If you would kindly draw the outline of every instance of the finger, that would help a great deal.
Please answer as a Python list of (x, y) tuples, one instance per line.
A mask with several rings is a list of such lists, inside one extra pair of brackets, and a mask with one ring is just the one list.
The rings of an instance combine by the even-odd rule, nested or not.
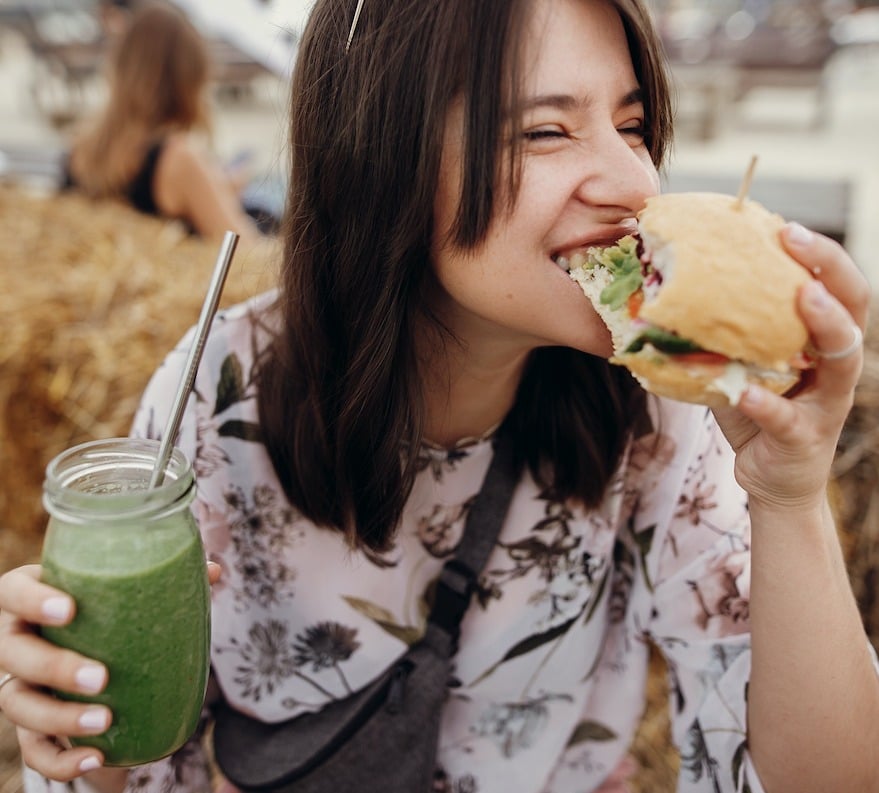
[(755, 423), (758, 427), (784, 444), (792, 444), (803, 439), (803, 434), (799, 425), (798, 410), (795, 402), (759, 386), (750, 384), (736, 407), (742, 414)]
[(760, 429), (735, 406), (712, 408), (722, 432), (733, 449), (737, 451), (753, 438)]
[(865, 325), (870, 302), (870, 283), (842, 246), (837, 242), (827, 237), (817, 234), (797, 223), (789, 223), (782, 229), (781, 238), (786, 250), (815, 276), (846, 308), (862, 329)]
[(41, 775), (62, 782), (67, 782), (79, 776), (83, 773), (100, 767), (103, 763), (103, 756), (97, 749), (86, 747), (65, 748), (51, 737), (43, 734), (20, 728), (17, 733), (22, 757), (25, 764)]
[[(9, 683), (5, 688), (20, 685), (22, 680), (34, 686), (44, 686), (66, 692), (93, 695), (103, 690), (107, 683), (108, 673), (104, 665), (68, 649), (57, 647), (39, 636), (22, 629), (2, 636), (2, 642), (0, 667), (22, 679)], [(0, 706), (5, 702), (5, 691), (0, 691)]]
[(13, 570), (0, 577), (0, 614), (6, 620), (11, 614), (33, 624), (54, 625), (63, 625), (69, 623), (75, 613), (75, 603), (70, 596), (39, 581), (40, 565), (28, 565)]
[(105, 706), (85, 703), (65, 702), (30, 686), (16, 678), (4, 688), (3, 713), (13, 723), (22, 728), (55, 735), (73, 736), (101, 734), (109, 728), (113, 717), (110, 709)]
[[(829, 394), (850, 399), (863, 365), (863, 346), (857, 343), (862, 337), (855, 329), (854, 321), (843, 305), (827, 291), (821, 282), (813, 281), (804, 286), (799, 295), (799, 308), (809, 330), (812, 344), (819, 356), (818, 364), (814, 375), (814, 385), (823, 396)], [(848, 354), (835, 357), (837, 353), (851, 350)], [(829, 353), (832, 357), (821, 357), (821, 353)]]

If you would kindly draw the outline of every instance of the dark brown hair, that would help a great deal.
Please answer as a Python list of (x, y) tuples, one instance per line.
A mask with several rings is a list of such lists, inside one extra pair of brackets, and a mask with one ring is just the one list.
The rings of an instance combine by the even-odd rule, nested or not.
[[(342, 530), (351, 541), (379, 551), (388, 548), (416, 473), (416, 459), (402, 450), (419, 448), (422, 438), (423, 407), (414, 337), (423, 330), (434, 204), (446, 110), (456, 96), (465, 98), (465, 179), (455, 237), (460, 244), (474, 246), (483, 238), (502, 194), (502, 128), (509, 109), (513, 54), (527, 20), (530, 0), (367, 0), (348, 54), (345, 47), (355, 1), (318, 0), (304, 34), (293, 79), (291, 109), (291, 166), (280, 299), (281, 329), (262, 364), (259, 403), (264, 440), (290, 502), (316, 524)], [(599, 502), (635, 424), (644, 417), (644, 395), (625, 372), (600, 358), (557, 346), (533, 351), (507, 423), (515, 433), (519, 453), (541, 485), (558, 497), (577, 497), (589, 506)], [(648, 146), (655, 163), (660, 164), (670, 137), (669, 95), (657, 40), (640, 0), (615, 0), (626, 30), (637, 76), (645, 95)]]

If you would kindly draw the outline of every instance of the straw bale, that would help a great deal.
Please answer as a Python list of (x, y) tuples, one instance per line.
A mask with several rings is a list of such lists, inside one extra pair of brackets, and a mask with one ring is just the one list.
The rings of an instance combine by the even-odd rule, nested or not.
[[(118, 204), (90, 202), (75, 196), (40, 196), (17, 187), (0, 187), (0, 470), (0, 571), (37, 558), (45, 520), (39, 497), (44, 467), (56, 453), (80, 441), (125, 434), (141, 392), (153, 370), (186, 329), (196, 321), (219, 246), (187, 236), (179, 225), (147, 217)], [(831, 493), (854, 589), (871, 639), (879, 647), (879, 395), (879, 333), (874, 327), (868, 335), (865, 368), (838, 450)], [(647, 708), (631, 751), (642, 768), (632, 784), (633, 793), (671, 793), (679, 764), (669, 739), (666, 678), (661, 657), (653, 651), (647, 687)], [(221, 301), (229, 305), (274, 284), (276, 250), (238, 252)], [(19, 789), (18, 758), (10, 724), (0, 717), (0, 793), (13, 793)]]
[[(0, 188), (0, 368), (0, 466), (5, 481), (0, 496), (0, 568), (21, 560), (29, 551), (9, 535), (39, 538), (46, 522), (39, 498), (44, 465), (59, 451), (81, 441), (126, 434), (140, 394), (151, 373), (188, 327), (196, 323), (220, 245), (187, 235), (180, 224), (146, 216), (115, 202), (93, 202), (76, 195), (46, 196), (9, 186)], [(236, 252), (221, 302), (227, 306), (274, 284), (276, 247), (268, 244)]]
[(873, 323), (868, 329), (865, 351), (864, 367), (855, 396), (855, 404), (844, 426), (833, 467), (830, 494), (846, 556), (850, 578), (867, 631), (875, 647), (879, 650), (879, 327), (876, 322), (879, 311), (874, 305)]

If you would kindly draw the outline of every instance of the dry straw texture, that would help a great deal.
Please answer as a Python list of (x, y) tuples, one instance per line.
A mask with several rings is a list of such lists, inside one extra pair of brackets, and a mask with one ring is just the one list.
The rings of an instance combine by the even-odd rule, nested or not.
[[(5, 567), (33, 553), (32, 540), (41, 534), (45, 521), (39, 498), (42, 471), (52, 455), (80, 441), (126, 434), (139, 396), (152, 371), (190, 325), (196, 323), (220, 245), (190, 237), (179, 224), (160, 221), (112, 203), (98, 204), (73, 195), (46, 199), (14, 188), (0, 188), (0, 405), (2, 409), (0, 460), (4, 481), (0, 494), (0, 561)], [(267, 248), (237, 251), (225, 287), (222, 304), (228, 305), (272, 285), (275, 254)]]
[[(37, 558), (45, 519), (39, 499), (44, 466), (58, 452), (80, 441), (126, 434), (140, 393), (153, 369), (197, 317), (219, 246), (187, 237), (178, 225), (146, 217), (115, 204), (95, 204), (74, 196), (40, 197), (12, 187), (0, 187), (0, 407), (0, 467), (4, 480), (0, 493), (0, 571)], [(833, 501), (839, 517), (853, 581), (871, 638), (879, 640), (879, 604), (877, 598), (879, 555), (879, 339), (875, 333), (869, 338), (866, 368), (838, 455)], [(669, 745), (662, 664), (654, 659), (648, 686), (648, 709), (632, 749), (642, 768), (633, 784), (634, 793), (665, 793), (673, 790), (678, 760)], [(223, 303), (235, 302), (273, 285), (275, 253), (238, 251), (227, 283)], [(20, 788), (19, 762), (12, 729), (0, 716), (0, 793), (16, 793)]]

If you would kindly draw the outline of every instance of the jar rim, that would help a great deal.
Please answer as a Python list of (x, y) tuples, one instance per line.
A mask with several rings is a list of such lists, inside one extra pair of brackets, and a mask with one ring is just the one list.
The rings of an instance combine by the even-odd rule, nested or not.
[(48, 514), (73, 522), (138, 518), (176, 510), (188, 505), (194, 496), (195, 479), (189, 459), (178, 447), (173, 448), (166, 466), (163, 482), (150, 490), (148, 485), (161, 443), (155, 440), (121, 437), (84, 442), (61, 452), (47, 464), (43, 489), (43, 502)]

